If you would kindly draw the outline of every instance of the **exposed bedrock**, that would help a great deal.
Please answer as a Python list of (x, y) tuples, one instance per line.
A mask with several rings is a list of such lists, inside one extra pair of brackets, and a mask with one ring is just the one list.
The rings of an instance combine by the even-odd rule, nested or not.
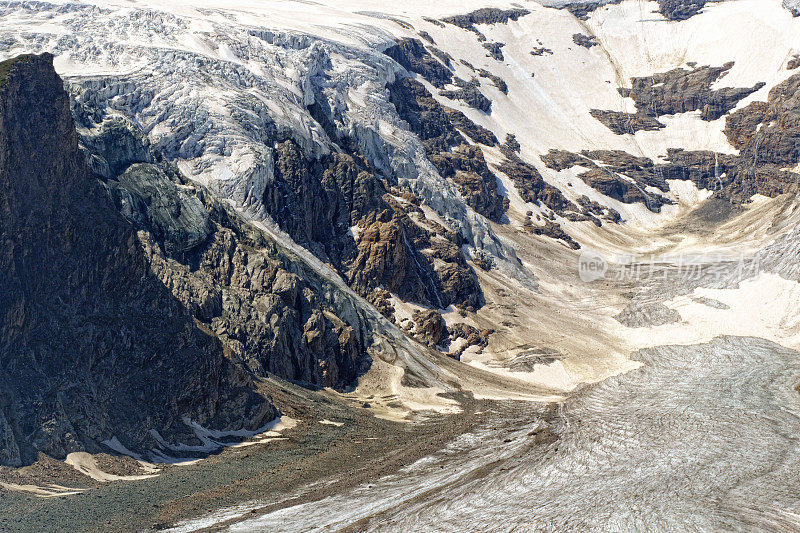
[(541, 158), (549, 168), (559, 171), (578, 166), (588, 169), (577, 176), (586, 184), (609, 197), (625, 203), (643, 202), (651, 211), (659, 212), (663, 205), (671, 204), (672, 200), (653, 190), (654, 188), (667, 193), (669, 187), (661, 167), (656, 165), (648, 158), (634, 156), (623, 151), (613, 150), (601, 150), (589, 151), (585, 150), (578, 154), (562, 150), (551, 150)]
[(623, 0), (599, 0), (597, 1), (587, 1), (567, 2), (560, 6), (562, 9), (566, 9), (579, 19), (582, 20), (587, 20), (590, 13), (591, 13), (604, 5), (611, 4), (618, 4)]
[(498, 61), (504, 61), (504, 57), (502, 49), (505, 45), (504, 43), (494, 42), (485, 42), (481, 45), (489, 52), (489, 56)]
[(589, 49), (599, 44), (595, 36), (589, 36), (581, 33), (577, 33), (572, 36), (573, 42), (579, 46)]
[(668, 20), (677, 21), (685, 20), (700, 12), (706, 3), (706, 0), (658, 0), (659, 8), (659, 12), (665, 16)]
[[(70, 39), (54, 39), (50, 32), (21, 35), (15, 28), (7, 28), (2, 43), (6, 50), (23, 47), (71, 56), (75, 63), (92, 62), (100, 53), (116, 65), (131, 60), (148, 65), (147, 69), (94, 76), (77, 75), (68, 79), (76, 121), (81, 129), (93, 130), (112, 114), (138, 126), (159, 158), (177, 165), (186, 177), (207, 188), (214, 197), (232, 202), (248, 218), (273, 228), (274, 218), (282, 218), (281, 229), (294, 227), (287, 215), (272, 217), (284, 207), (320, 206), (315, 199), (288, 198), (283, 204), (273, 202), (269, 212), (264, 204), (265, 190), (274, 183), (278, 145), (291, 141), (300, 149), (304, 162), (315, 169), (308, 181), (320, 181), (337, 154), (352, 157), (357, 163), (341, 162), (340, 167), (357, 168), (354, 186), (361, 187), (358, 176), (363, 169), (385, 185), (379, 196), (413, 194), (421, 200), (429, 221), (442, 221), (450, 235), (444, 237), (462, 247), (466, 258), (486, 253), (495, 257), (494, 265), (524, 279), (513, 249), (496, 236), (489, 222), (465, 203), (454, 181), (441, 177), (427, 157), (423, 145), (398, 116), (386, 86), (415, 70), (426, 71), (408, 60), (408, 54), (432, 69), (427, 77), (448, 79), (447, 56), (419, 42), (410, 43), (408, 53), (397, 47), (397, 57), (410, 71), (382, 51), (395, 45), (373, 28), (358, 29), (371, 45), (363, 47), (289, 31), (258, 29), (219, 19), (213, 32), (198, 31), (196, 37), (213, 48), (226, 49), (240, 61), (180, 46), (180, 42), (191, 33), (191, 17), (145, 10), (119, 10), (74, 3), (65, 13), (51, 3), (11, 4), (0, 10), (35, 17), (57, 17)], [(337, 255), (354, 254), (359, 218), (342, 228), (337, 225), (344, 217), (339, 202), (332, 229), (343, 248), (341, 254), (325, 235), (302, 243), (347, 279), (348, 271), (337, 264)], [(481, 211), (497, 219), (503, 195), (492, 198), (495, 183), (472, 177), (460, 181), (461, 189)], [(471, 124), (463, 114), (446, 109), (450, 122), (470, 139), (486, 145), (496, 141), (490, 131)], [(91, 168), (100, 175), (118, 174), (119, 161), (107, 160), (97, 148), (98, 160)], [(200, 234), (195, 231), (170, 239), (178, 251)], [(155, 34), (163, 36), (163, 44), (147, 48), (133, 45)], [(122, 146), (113, 152), (125, 160), (133, 156)], [(326, 224), (319, 224), (311, 233), (326, 234)], [(421, 266), (427, 270), (421, 249), (415, 249)], [(119, 41), (123, 32), (131, 39)]]
[(504, 94), (508, 94), (508, 87), (506, 82), (502, 78), (498, 76), (493, 74), (485, 69), (479, 69), (476, 71), (481, 77), (486, 78), (491, 80), (500, 92)]
[(629, 113), (618, 111), (591, 109), (590, 114), (617, 135), (633, 134), (639, 131), (655, 131), (667, 127), (657, 119), (649, 115), (634, 113)]
[[(641, 189), (650, 185), (666, 192), (668, 188), (665, 179), (692, 180), (698, 187), (715, 191), (718, 196), (736, 203), (746, 202), (756, 193), (772, 197), (786, 193), (796, 193), (800, 188), (800, 176), (795, 170), (800, 160), (800, 75), (794, 75), (770, 90), (766, 101), (756, 101), (727, 115), (724, 132), (732, 146), (740, 151), (738, 155), (670, 148), (664, 156), (666, 163), (655, 164), (646, 158), (637, 158), (623, 152), (605, 151), (584, 151), (579, 154), (563, 151), (553, 150), (541, 157), (548, 167), (558, 171), (575, 166), (583, 166), (590, 170), (580, 175), (587, 183), (609, 196), (625, 201), (641, 201), (641, 194), (650, 195)], [(637, 105), (654, 105), (657, 114), (666, 109), (676, 110), (676, 106), (698, 107), (700, 100), (688, 100), (682, 96), (669, 102), (660, 101), (656, 96), (649, 100), (643, 96), (637, 100)], [(638, 190), (631, 190), (630, 181), (626, 184), (611, 176), (625, 175), (639, 185)], [(731, 67), (727, 64), (721, 71), (703, 67), (693, 72), (702, 71), (715, 77)], [(729, 89), (726, 94), (735, 96), (735, 100), (752, 89), (739, 90)], [(735, 103), (724, 98), (725, 105), (713, 109), (726, 110)], [(635, 81), (632, 91), (638, 94), (645, 86)], [(712, 113), (709, 118), (717, 115), (704, 106), (704, 112)], [(648, 116), (641, 114), (629, 115), (635, 118)], [(657, 77), (637, 80), (661, 79)]]
[(565, 197), (559, 189), (545, 182), (539, 171), (532, 165), (525, 162), (511, 149), (504, 150), (505, 159), (498, 168), (502, 172), (512, 179), (519, 194), (524, 201), (535, 204), (540, 203), (559, 213), (576, 206)]
[[(461, 243), (458, 235), (421, 223), (409, 216), (407, 211), (421, 213), (411, 197), (399, 202), (388, 190), (391, 186), (374, 175), (367, 165), (354, 156), (334, 153), (319, 160), (308, 160), (291, 140), (276, 146), (274, 182), (266, 188), (264, 205), (271, 216), (295, 241), (307, 247), (319, 257), (334, 266), (358, 293), (372, 301), (377, 297), (380, 286), (408, 301), (438, 307), (446, 307), (452, 304), (470, 307), (479, 305), (481, 293), (475, 275), (460, 252), (445, 255), (430, 243), (440, 239), (454, 241), (457, 250)], [(458, 283), (454, 283), (454, 272), (458, 272)]]
[(450, 69), (430, 55), (423, 44), (419, 40), (406, 38), (398, 40), (396, 44), (386, 49), (384, 53), (396, 61), (407, 70), (420, 75), (435, 86), (441, 88), (451, 83), (453, 79), (453, 75)]
[(715, 120), (723, 116), (733, 109), (740, 100), (765, 86), (763, 81), (749, 88), (727, 88), (711, 89), (712, 84), (720, 80), (733, 66), (732, 62), (719, 67), (702, 66), (691, 70), (680, 68), (646, 77), (635, 77), (631, 79), (631, 87), (619, 89), (620, 94), (633, 100), (637, 109), (636, 113), (627, 113), (616, 111), (592, 110), (592, 115), (616, 134), (631, 134), (641, 130), (656, 130), (664, 127), (656, 117), (699, 110), (701, 119), (708, 121)]
[(521, 17), (529, 14), (531, 12), (522, 8), (509, 9), (491, 8), (482, 8), (466, 14), (447, 17), (441, 19), (442, 22), (448, 23), (477, 34), (480, 40), (485, 40), (485, 37), (475, 25), (507, 24), (510, 21), (516, 21)]
[(704, 120), (714, 120), (728, 113), (740, 100), (766, 85), (762, 81), (749, 88), (729, 88), (711, 89), (711, 85), (720, 80), (734, 66), (732, 61), (720, 67), (701, 66), (690, 70), (680, 68), (646, 77), (635, 77), (631, 79), (631, 87), (619, 89), (622, 95), (633, 99), (638, 111), (653, 116), (659, 116), (697, 110), (701, 112), (700, 116)]
[(51, 55), (25, 56), (0, 64), (0, 268), (3, 272), (0, 289), (0, 463), (15, 466), (35, 461), (39, 452), (58, 458), (77, 450), (99, 451), (101, 441), (116, 436), (133, 451), (155, 446), (150, 429), (170, 440), (179, 440), (191, 434), (182, 417), (219, 429), (255, 429), (276, 415), (275, 407), (248, 388), (249, 376), (227, 360), (222, 342), (196, 323), (186, 305), (173, 295), (151, 269), (146, 249), (139, 241), (133, 226), (120, 215), (100, 183), (93, 178), (78, 145), (67, 94), (53, 68)]
[(475, 78), (469, 81), (465, 81), (457, 77), (453, 83), (458, 88), (454, 89), (440, 91), (440, 95), (444, 96), (451, 99), (460, 101), (472, 108), (487, 113), (491, 112), (492, 103), (480, 90), (480, 84)]
[(794, 170), (800, 160), (800, 75), (795, 74), (769, 91), (767, 102), (755, 102), (729, 115), (726, 121), (725, 133), (732, 145), (741, 151), (727, 188), (732, 198), (744, 198), (756, 193), (772, 196), (787, 192), (797, 192), (800, 176)]
[[(659, 7), (658, 11), (666, 18), (670, 21), (680, 21), (688, 19), (700, 12), (708, 0), (657, 0)], [(564, 2), (559, 5), (562, 9), (566, 9), (578, 18), (585, 21), (591, 13), (604, 5), (619, 4), (623, 0), (599, 0), (597, 1), (588, 0), (584, 1)], [(792, 0), (784, 0), (784, 6), (791, 10), (791, 7), (787, 3), (794, 1)]]

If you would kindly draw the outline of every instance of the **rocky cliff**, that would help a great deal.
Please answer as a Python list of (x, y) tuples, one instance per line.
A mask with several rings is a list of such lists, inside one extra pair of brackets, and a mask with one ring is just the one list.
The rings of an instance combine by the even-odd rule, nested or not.
[(134, 451), (154, 446), (150, 429), (173, 441), (190, 433), (182, 418), (187, 417), (203, 425), (223, 429), (256, 429), (275, 416), (275, 407), (248, 387), (248, 375), (228, 361), (223, 343), (194, 320), (189, 308), (175, 297), (151, 269), (146, 250), (139, 241), (134, 227), (119, 213), (101, 184), (92, 177), (79, 145), (67, 94), (52, 65), (52, 55), (24, 56), (0, 64), (0, 271), (0, 426), (0, 464), (17, 466), (34, 461), (40, 452), (60, 459), (73, 450), (99, 450), (101, 441), (116, 437)]

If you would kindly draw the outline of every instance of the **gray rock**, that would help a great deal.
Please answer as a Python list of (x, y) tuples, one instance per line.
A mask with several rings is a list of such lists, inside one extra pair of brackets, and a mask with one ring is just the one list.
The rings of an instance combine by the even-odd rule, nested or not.
[(213, 429), (255, 429), (278, 414), (273, 405), (250, 389), (248, 376), (229, 362), (218, 339), (199, 327), (183, 305), (151, 271), (148, 258), (132, 226), (117, 211), (103, 186), (92, 176), (78, 145), (78, 138), (63, 83), (52, 67), (53, 55), (25, 56), (0, 65), (5, 72), (0, 93), (0, 269), (4, 272), (0, 282), (0, 412), (0, 456), (5, 464), (29, 464), (41, 452), (60, 459), (73, 450), (99, 451), (103, 440), (116, 437), (131, 450), (145, 452), (158, 446), (150, 431), (155, 430), (169, 440), (180, 441), (194, 436), (181, 418), (186, 417)]

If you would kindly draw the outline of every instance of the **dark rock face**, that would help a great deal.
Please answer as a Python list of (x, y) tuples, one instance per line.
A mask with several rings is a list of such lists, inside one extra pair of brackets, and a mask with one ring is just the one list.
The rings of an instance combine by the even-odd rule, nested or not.
[(501, 78), (484, 69), (479, 69), (477, 72), (481, 77), (486, 78), (491, 80), (498, 89), (504, 94), (508, 94), (508, 87), (505, 81)]
[(437, 58), (446, 66), (451, 69), (453, 68), (452, 64), (453, 60), (452, 56), (446, 52), (434, 46), (430, 46), (430, 52)]
[(632, 87), (620, 89), (621, 94), (634, 100), (638, 112), (654, 116), (659, 116), (697, 110), (701, 111), (701, 118), (708, 121), (718, 119), (734, 108), (739, 101), (764, 86), (763, 81), (750, 88), (724, 88), (713, 91), (710, 86), (724, 76), (734, 66), (732, 62), (719, 67), (702, 66), (691, 70), (680, 68), (646, 77), (632, 78)]
[(336, 153), (320, 159), (309, 161), (295, 142), (290, 140), (276, 144), (274, 156), (274, 182), (265, 188), (263, 201), (270, 215), (293, 239), (307, 247), (320, 258), (340, 266), (353, 250), (352, 240), (348, 238), (347, 231), (365, 216), (374, 211), (389, 208), (382, 198), (386, 191), (383, 185), (368, 169), (365, 163), (347, 154)]
[(544, 226), (535, 226), (531, 225), (527, 226), (528, 231), (536, 235), (546, 236), (556, 240), (562, 241), (569, 247), (576, 250), (581, 248), (580, 244), (576, 241), (568, 234), (564, 230), (559, 224), (551, 220), (544, 220)]
[[(609, 196), (625, 202), (644, 201), (652, 209), (658, 209), (663, 203), (663, 197), (644, 192), (644, 187), (651, 186), (667, 192), (667, 179), (691, 180), (699, 187), (715, 191), (717, 197), (735, 203), (745, 202), (756, 193), (772, 196), (800, 191), (800, 175), (793, 171), (800, 161), (800, 75), (794, 75), (771, 90), (766, 102), (755, 102), (728, 115), (724, 132), (731, 144), (740, 151), (739, 155), (722, 154), (709, 151), (688, 151), (676, 148), (669, 148), (666, 155), (667, 163), (657, 165), (646, 159), (615, 151), (584, 151), (579, 154), (553, 150), (542, 158), (549, 167), (558, 171), (578, 165), (589, 168), (588, 172), (580, 175), (587, 183)], [(698, 101), (691, 103), (682, 96), (678, 96), (670, 103), (660, 102), (656, 106), (667, 105), (674, 110), (673, 103), (699, 108)], [(634, 179), (637, 186), (634, 191), (629, 183), (623, 184), (618, 178), (620, 174)], [(752, 90), (731, 89), (737, 99), (741, 94)], [(720, 107), (713, 107), (714, 111), (708, 111), (708, 118), (716, 116)], [(724, 99), (723, 109), (727, 109), (733, 103)], [(694, 71), (709, 72), (707, 66)]]
[(498, 61), (504, 61), (504, 57), (502, 49), (505, 46), (504, 43), (494, 42), (485, 42), (481, 45), (489, 52), (489, 56), (493, 58)]
[[(283, 256), (222, 206), (207, 199), (211, 231), (207, 241), (186, 254), (183, 262), (165, 258), (160, 243), (150, 239), (152, 234), (140, 235), (151, 262), (153, 272), (191, 312), (194, 318), (223, 342), (231, 359), (238, 361), (259, 376), (274, 375), (311, 387), (330, 387), (341, 390), (351, 385), (370, 365), (365, 352), (369, 336), (354, 319), (354, 310), (344, 302), (339, 302), (323, 296), (335, 291), (297, 261)], [(339, 316), (347, 316), (349, 322)]]
[(452, 83), (453, 76), (451, 70), (431, 56), (420, 41), (415, 39), (401, 39), (393, 46), (385, 50), (384, 53), (396, 61), (407, 70), (414, 73), (419, 74), (435, 86), (441, 88), (448, 84)]
[[(396, 61), (408, 71), (419, 75), (439, 89), (441, 95), (451, 99), (458, 100), (475, 109), (488, 114), (491, 110), (492, 102), (480, 92), (480, 85), (477, 80), (466, 81), (453, 75), (451, 71), (452, 67), (452, 57), (435, 47), (431, 47), (432, 53), (438, 57), (439, 62), (432, 56), (420, 41), (412, 39), (402, 39), (394, 46), (387, 49), (384, 53)], [(444, 86), (455, 85), (457, 89), (444, 90)]]
[(453, 182), (468, 205), (491, 220), (499, 221), (506, 209), (504, 198), (500, 196), (497, 187), (497, 179), (487, 166), (480, 148), (475, 145), (461, 144), (453, 147), (449, 152), (432, 153), (429, 158), (442, 176), (448, 178)]
[(579, 46), (589, 49), (599, 44), (595, 36), (590, 36), (583, 34), (577, 33), (572, 35), (573, 42)]
[(494, 330), (487, 330), (481, 331), (473, 326), (463, 323), (455, 323), (447, 328), (449, 335), (449, 340), (451, 344), (455, 342), (459, 339), (463, 340), (461, 346), (457, 349), (449, 354), (452, 357), (459, 360), (464, 351), (472, 346), (477, 346), (479, 351), (488, 346), (488, 337)]
[(596, 150), (592, 151), (582, 151), (581, 155), (600, 163), (607, 169), (618, 174), (623, 174), (633, 179), (642, 187), (653, 187), (665, 192), (669, 191), (669, 187), (665, 180), (662, 170), (648, 158), (635, 156), (620, 150)]
[(795, 75), (771, 90), (767, 102), (754, 102), (744, 108), (731, 113), (726, 119), (725, 133), (732, 145), (740, 151), (739, 155), (720, 154), (708, 151), (687, 151), (680, 149), (669, 149), (666, 158), (668, 163), (654, 166), (654, 170), (666, 179), (690, 179), (700, 187), (716, 191), (716, 196), (736, 203), (745, 202), (755, 193), (771, 196), (798, 191), (799, 175), (792, 170), (800, 161), (800, 153), (797, 148), (800, 144), (800, 121), (797, 110), (800, 103), (800, 75)]
[(35, 461), (38, 451), (60, 459), (73, 450), (99, 451), (100, 441), (116, 436), (134, 451), (155, 446), (148, 431), (153, 428), (170, 440), (189, 433), (181, 418), (185, 416), (209, 427), (236, 429), (257, 427), (276, 415), (273, 406), (247, 388), (248, 376), (225, 359), (222, 343), (195, 323), (189, 311), (152, 272), (133, 227), (120, 215), (100, 183), (93, 179), (79, 147), (66, 92), (52, 65), (52, 55), (26, 56), (2, 64), (0, 79), (0, 267), (4, 273), (0, 288), (0, 463), (15, 466)]
[(506, 24), (509, 20), (516, 21), (521, 17), (529, 14), (531, 12), (521, 8), (504, 10), (499, 8), (483, 8), (467, 14), (452, 16), (441, 19), (443, 22), (451, 24), (467, 30), (477, 34), (480, 40), (485, 40), (484, 36), (476, 27), (476, 25), (485, 24)]
[[(668, 20), (675, 21), (685, 20), (700, 12), (708, 0), (657, 0), (659, 5), (659, 12), (665, 16)], [(602, 6), (610, 4), (619, 4), (623, 0), (605, 0), (607, 1), (585, 2), (575, 2), (566, 4), (560, 7), (566, 9), (581, 20), (586, 20), (589, 14)]]
[(734, 200), (743, 200), (756, 193), (772, 196), (783, 193), (798, 191), (799, 175), (791, 170), (800, 162), (800, 75), (796, 74), (772, 89), (769, 94), (767, 102), (754, 102), (746, 107), (731, 114), (726, 121), (725, 133), (732, 145), (741, 151), (735, 169), (727, 174), (726, 193)]
[(658, 0), (659, 6), (659, 12), (665, 16), (669, 20), (676, 21), (685, 20), (693, 16), (702, 10), (706, 3), (706, 0)]
[(634, 99), (637, 110), (636, 114), (599, 110), (592, 110), (591, 114), (617, 134), (627, 134), (642, 130), (655, 130), (665, 127), (656, 118), (660, 116), (695, 111), (701, 111), (700, 117), (707, 121), (716, 120), (732, 110), (740, 100), (762, 88), (765, 84), (759, 83), (750, 88), (723, 88), (715, 90), (711, 89), (711, 85), (719, 80), (733, 67), (733, 63), (728, 63), (720, 67), (703, 66), (690, 70), (680, 68), (646, 77), (632, 78), (631, 88), (619, 88), (620, 95)]
[(612, 0), (610, 1), (584, 2), (578, 2), (565, 4), (561, 9), (566, 9), (579, 19), (582, 20), (587, 20), (590, 13), (607, 4), (618, 4), (623, 0)]
[(540, 203), (557, 212), (563, 212), (569, 207), (574, 205), (566, 199), (559, 189), (545, 182), (539, 171), (533, 166), (523, 161), (517, 154), (510, 151), (503, 151), (506, 158), (503, 163), (499, 166), (499, 170), (508, 176), (513, 180), (518, 193), (525, 202)]
[[(296, 241), (336, 268), (355, 291), (376, 304), (381, 294), (380, 287), (393, 292), (405, 300), (430, 306), (445, 307), (451, 304), (474, 306), (478, 304), (481, 292), (474, 274), (459, 253), (452, 257), (443, 257), (430, 248), (431, 234), (412, 219), (406, 212), (420, 209), (412, 203), (399, 203), (388, 190), (389, 185), (375, 176), (364, 162), (354, 155), (338, 153), (316, 160), (308, 160), (292, 140), (276, 145), (275, 162), (275, 182), (265, 190), (265, 205), (272, 218)], [(461, 272), (463, 286), (455, 287), (449, 279), (453, 270)], [(354, 238), (350, 230), (357, 226), (359, 234)], [(442, 260), (435, 267), (434, 258)]]
[(412, 335), (420, 342), (432, 348), (443, 345), (443, 341), (447, 340), (449, 336), (447, 327), (444, 319), (439, 311), (431, 310), (426, 310), (422, 311), (415, 311), (412, 317), (415, 325)]
[[(160, 153), (151, 149), (136, 125), (124, 119), (92, 112), (90, 95), (76, 91), (73, 112), (83, 119), (80, 144), (101, 170), (109, 154), (97, 147), (123, 146), (122, 155), (111, 150), (109, 155), (126, 161), (117, 174), (100, 176), (120, 212), (135, 226), (153, 272), (188, 309), (195, 321), (222, 341), (229, 358), (260, 376), (270, 374), (311, 387), (348, 388), (371, 363), (365, 349), (372, 344), (371, 321), (352, 299), (298, 258), (250, 226), (235, 211), (183, 177)], [(350, 281), (350, 269), (358, 251), (349, 227), (392, 215), (394, 209), (386, 199), (385, 183), (376, 178), (359, 156), (340, 150), (320, 158), (308, 158), (294, 141), (268, 130), (274, 144), (272, 181), (264, 192), (263, 205), (283, 229)], [(334, 138), (337, 128), (319, 104), (309, 111)], [(354, 284), (354, 288), (365, 296), (384, 279), (372, 277), (368, 286)], [(431, 267), (423, 258), (418, 262), (421, 268)], [(436, 276), (426, 272), (424, 279)]]
[[(533, 234), (546, 236), (563, 242), (572, 249), (579, 249), (580, 245), (555, 221), (554, 213), (572, 221), (590, 221), (599, 226), (602, 225), (602, 220), (617, 222), (621, 219), (616, 211), (603, 207), (587, 198), (577, 205), (566, 198), (560, 190), (546, 182), (536, 167), (522, 160), (518, 153), (521, 147), (513, 135), (509, 135), (500, 149), (505, 158), (498, 169), (512, 179), (519, 194), (524, 201), (546, 207), (553, 211), (549, 215), (550, 219), (540, 220), (540, 224), (535, 225), (529, 212), (523, 224), (524, 229)], [(560, 170), (579, 164), (580, 155), (552, 150), (541, 158), (547, 165)]]
[(432, 36), (427, 32), (423, 30), (418, 32), (418, 35), (431, 45), (435, 44), (435, 42)]
[(674, 179), (691, 180), (700, 188), (719, 191), (724, 187), (723, 177), (730, 173), (736, 165), (737, 157), (725, 154), (719, 154), (709, 151), (688, 151), (681, 149), (668, 149), (667, 159), (668, 163), (657, 166), (658, 171), (667, 179)]

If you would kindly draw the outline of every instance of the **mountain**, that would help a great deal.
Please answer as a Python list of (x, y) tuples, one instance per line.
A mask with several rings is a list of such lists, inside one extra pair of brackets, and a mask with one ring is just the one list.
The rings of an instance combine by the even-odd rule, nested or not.
[[(800, 157), (800, 20), (795, 2), (775, 0), (564, 0), (377, 3), (369, 0), (227, 2), (182, 0), (0, 2), (0, 113), (0, 256), (5, 277), (0, 282), (0, 464), (17, 466), (78, 451), (114, 451), (154, 460), (211, 452), (256, 434), (290, 406), (323, 398), (391, 420), (410, 421), (458, 412), (485, 400), (498, 427), (530, 424), (520, 486), (532, 486), (552, 467), (558, 481), (538, 510), (560, 529), (575, 528), (579, 491), (566, 517), (554, 488), (578, 484), (601, 493), (611, 472), (623, 472), (613, 482), (630, 489), (629, 508), (642, 487), (656, 491), (669, 471), (656, 459), (639, 469), (617, 469), (640, 461), (626, 445), (629, 434), (641, 435), (641, 456), (680, 458), (678, 473), (699, 483), (669, 494), (682, 503), (688, 494), (706, 494), (700, 529), (728, 526), (774, 495), (764, 484), (717, 517), (715, 503), (753, 475), (754, 456), (738, 456), (744, 434), (788, 458), (792, 431), (756, 424), (782, 405), (794, 421), (793, 355), (800, 347), (797, 324)], [(503, 465), (516, 446), (487, 424), (451, 464), (468, 485), (483, 442)], [(463, 501), (458, 509), (479, 529), (498, 513), (492, 491), (514, 480), (498, 471), (486, 478), (486, 516)], [(417, 487), (392, 479), (384, 492), (350, 496), (406, 516), (385, 494), (412, 494)], [(349, 526), (365, 518), (333, 499), (319, 508)], [(423, 465), (418, 483), (439, 487), (443, 500), (461, 499)], [(702, 463), (731, 475), (709, 476), (676, 447), (693, 445)], [(648, 524), (680, 524), (685, 507), (678, 503)], [(296, 522), (317, 528), (319, 515), (298, 504)], [(662, 408), (680, 431), (660, 440)], [(609, 526), (597, 504), (594, 527)], [(532, 400), (530, 412), (504, 400)], [(432, 518), (449, 512), (431, 500)], [(725, 463), (714, 449), (739, 457)], [(599, 442), (620, 453), (606, 458)]]
[(1, 465), (19, 466), (35, 461), (39, 452), (60, 459), (75, 451), (109, 451), (117, 441), (130, 452), (173, 454), (197, 438), (194, 423), (220, 433), (207, 452), (222, 446), (226, 435), (252, 434), (279, 414), (268, 398), (255, 392), (254, 376), (273, 375), (314, 387), (348, 388), (370, 365), (366, 348), (384, 343), (380, 314), (362, 309), (354, 294), (319, 274), (301, 258), (246, 222), (232, 209), (213, 199), (207, 192), (182, 181), (179, 171), (153, 154), (146, 139), (120, 117), (111, 118), (82, 142), (98, 150), (88, 158), (81, 150), (66, 91), (52, 64), (52, 54), (20, 56), (2, 63), (0, 142), (2, 149), (2, 239), (3, 244), (2, 317), (2, 457)]

